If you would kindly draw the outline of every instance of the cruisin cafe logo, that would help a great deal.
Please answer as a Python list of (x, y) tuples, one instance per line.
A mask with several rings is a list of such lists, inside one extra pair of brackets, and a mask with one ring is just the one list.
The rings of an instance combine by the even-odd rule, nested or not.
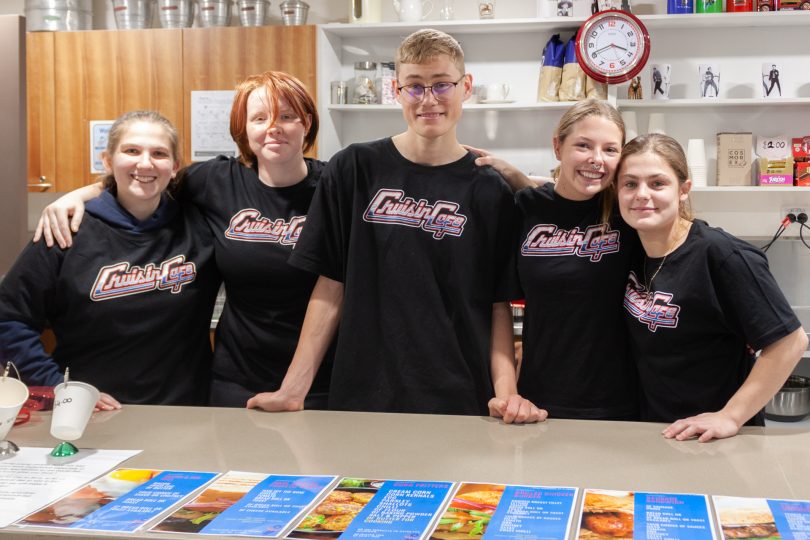
[(389, 189), (380, 189), (371, 201), (363, 216), (364, 221), (374, 223), (381, 223), (407, 226), (421, 229), (431, 233), (435, 239), (441, 239), (446, 235), (461, 237), (468, 217), (458, 212), (459, 207), (457, 203), (439, 200), (431, 206), (426, 199), (416, 200), (410, 197), (405, 197), (403, 190)]
[(240, 241), (278, 243), (284, 245), (295, 245), (301, 233), (304, 224), (307, 216), (296, 216), (287, 221), (280, 218), (275, 220), (262, 216), (259, 210), (249, 208), (241, 210), (231, 218), (228, 228), (224, 233), (227, 238)]
[(603, 255), (618, 252), (620, 248), (620, 232), (612, 229), (606, 224), (590, 225), (583, 232), (577, 227), (571, 230), (560, 229), (552, 224), (538, 224), (531, 229), (521, 247), (521, 254), (525, 256), (559, 256), (574, 255), (585, 258), (589, 258), (593, 262), (598, 262)]
[(186, 262), (185, 255), (178, 255), (161, 263), (157, 266), (151, 263), (143, 267), (131, 266), (129, 262), (122, 262), (102, 267), (99, 272), (91, 291), (90, 298), (94, 301), (100, 301), (143, 293), (154, 290), (167, 290), (174, 294), (180, 293), (183, 286), (194, 281), (196, 277), (196, 265), (192, 262)]
[(623, 305), (629, 314), (647, 326), (651, 332), (655, 332), (659, 327), (668, 328), (677, 328), (681, 306), (671, 303), (674, 294), (663, 292), (649, 292), (639, 281), (635, 273), (631, 270), (626, 288)]

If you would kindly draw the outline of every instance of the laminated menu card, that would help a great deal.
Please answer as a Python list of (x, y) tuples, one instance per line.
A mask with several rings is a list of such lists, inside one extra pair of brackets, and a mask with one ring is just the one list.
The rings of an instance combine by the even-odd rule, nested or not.
[(25, 518), (20, 524), (97, 531), (133, 532), (216, 477), (219, 473), (176, 471), (155, 471), (139, 469), (119, 469), (85, 486), (36, 513)]
[(151, 530), (166, 532), (193, 532), (205, 535), (219, 535), (265, 537), (278, 537), (336, 480), (337, 476), (300, 476), (247, 473), (231, 471), (210, 486), (197, 497), (154, 526)]
[(724, 538), (729, 539), (755, 538), (759, 540), (805, 540), (810, 537), (810, 501), (714, 496), (713, 502)]
[(424, 538), (446, 502), (453, 487), (453, 482), (385, 480), (343, 478), (295, 527), (286, 538), (325, 540), (335, 538), (348, 539), (357, 538), (383, 540), (417, 540)]
[(580, 512), (580, 527), (578, 535), (579, 540), (653, 539), (658, 540), (715, 540), (715, 534), (712, 518), (708, 506), (708, 497), (704, 495), (690, 494), (652, 493), (586, 489), (583, 496)]
[(430, 535), (430, 540), (494, 540), (520, 538), (524, 540), (564, 540), (568, 538), (571, 527), (577, 488), (471, 483), (466, 482), (461, 484)]
[(107, 505), (159, 474), (160, 470), (120, 468), (112, 471), (98, 478), (17, 522), (18, 526), (34, 526), (66, 528), (76, 523), (97, 510)]

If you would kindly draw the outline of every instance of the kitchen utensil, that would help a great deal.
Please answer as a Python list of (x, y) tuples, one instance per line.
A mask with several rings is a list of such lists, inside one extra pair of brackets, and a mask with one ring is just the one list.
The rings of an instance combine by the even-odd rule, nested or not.
[(769, 402), (765, 408), (765, 417), (772, 420), (787, 422), (798, 421), (802, 419), (810, 413), (810, 378), (798, 376), (790, 376), (780, 390)]
[(230, 8), (231, 0), (197, 0), (197, 18), (201, 27), (217, 27), (228, 26), (230, 23)]
[(243, 26), (263, 26), (271, 3), (267, 0), (238, 0), (238, 6), (240, 21)]
[(111, 0), (112, 2), (116, 26), (119, 30), (126, 29), (139, 29), (150, 28), (152, 25), (152, 16), (155, 0)]
[(63, 31), (86, 30), (92, 29), (92, 0), (25, 0), (26, 31)]
[(191, 27), (193, 20), (193, 5), (191, 0), (158, 0), (158, 15), (161, 28), (186, 28)]
[(382, 14), (381, 0), (349, 0), (349, 21), (352, 23), (377, 23), (381, 22), (381, 12)]
[(286, 0), (280, 4), (281, 15), (284, 26), (305, 25), (306, 23), (309, 7), (309, 5), (301, 0)]

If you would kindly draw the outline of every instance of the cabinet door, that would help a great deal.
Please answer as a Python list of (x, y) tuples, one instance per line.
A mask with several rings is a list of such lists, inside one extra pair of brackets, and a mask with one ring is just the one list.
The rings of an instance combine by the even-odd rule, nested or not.
[[(189, 136), (184, 139), (184, 156), (191, 156), (191, 143), (190, 138), (191, 90), (230, 90), (246, 76), (270, 70), (284, 71), (295, 76), (305, 84), (317, 103), (316, 88), (316, 26), (264, 26), (259, 27), (234, 27), (187, 29), (183, 30), (183, 63), (185, 107), (184, 130)], [(311, 156), (316, 156), (316, 147), (310, 151)]]
[(50, 32), (28, 32), (26, 36), (26, 68), (28, 168), (27, 181), (30, 192), (53, 191), (56, 158), (55, 151), (54, 113), (55, 99), (53, 70), (54, 54), (54, 34)]
[(151, 109), (158, 111), (174, 123), (183, 139), (182, 30), (155, 29), (151, 30), (123, 31), (60, 32), (54, 34), (54, 52), (56, 160), (55, 182), (57, 191), (68, 191), (97, 180), (90, 173), (89, 120), (112, 120), (128, 110)]

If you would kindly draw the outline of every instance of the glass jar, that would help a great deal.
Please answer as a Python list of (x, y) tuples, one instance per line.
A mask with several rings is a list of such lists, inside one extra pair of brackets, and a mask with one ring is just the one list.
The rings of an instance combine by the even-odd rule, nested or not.
[(395, 71), (395, 62), (385, 62), (381, 64), (381, 83), (380, 87), (381, 101), (382, 104), (396, 104), (396, 97), (394, 89), (394, 82), (396, 78)]
[(366, 61), (355, 63), (355, 76), (353, 92), (353, 103), (358, 104), (374, 104), (378, 102), (378, 91), (375, 83), (377, 72), (377, 66), (375, 62)]

